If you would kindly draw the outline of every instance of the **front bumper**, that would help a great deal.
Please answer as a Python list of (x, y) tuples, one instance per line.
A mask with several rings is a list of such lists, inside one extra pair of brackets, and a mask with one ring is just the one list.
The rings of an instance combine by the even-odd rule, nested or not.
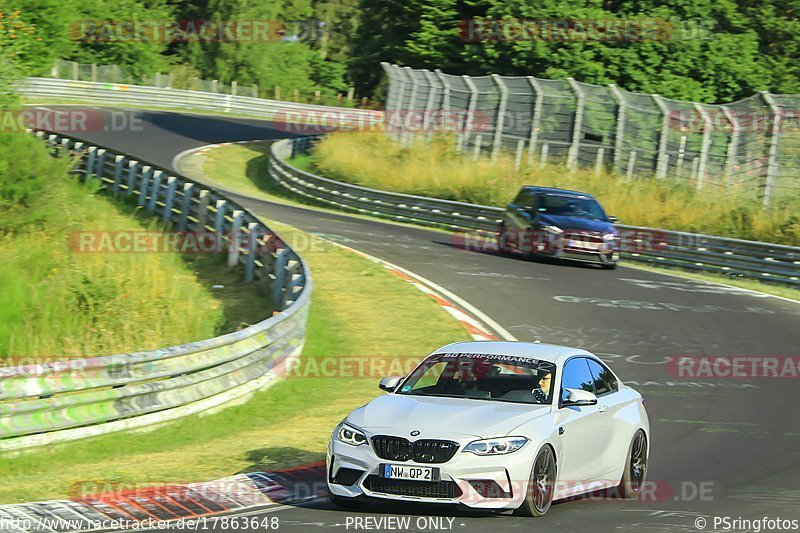
[[(527, 490), (533, 461), (537, 450), (532, 442), (528, 442), (523, 448), (511, 454), (496, 456), (478, 456), (460, 451), (467, 442), (462, 442), (454, 457), (447, 462), (434, 464), (392, 461), (379, 458), (369, 443), (359, 446), (345, 444), (333, 438), (328, 446), (327, 459), (327, 481), (330, 491), (335, 495), (354, 498), (363, 496), (386, 500), (432, 503), (459, 504), (478, 509), (516, 509), (522, 502)], [(396, 482), (381, 478), (381, 465), (387, 463), (439, 468), (440, 480), (437, 485), (421, 481)]]

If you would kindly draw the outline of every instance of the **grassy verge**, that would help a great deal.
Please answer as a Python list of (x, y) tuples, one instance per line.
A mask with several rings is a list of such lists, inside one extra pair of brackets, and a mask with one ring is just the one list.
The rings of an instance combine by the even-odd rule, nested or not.
[[(228, 271), (222, 258), (207, 255), (186, 257), (168, 253), (90, 253), (77, 250), (81, 234), (160, 234), (162, 226), (133, 207), (97, 193), (96, 186), (79, 184), (74, 176), (68, 176), (69, 160), (53, 160), (38, 142), (22, 134), (4, 133), (0, 150), (0, 209), (0, 349), (0, 364), (93, 356), (156, 348), (199, 340), (240, 328), (243, 323), (254, 322), (270, 316), (269, 300), (242, 289), (241, 275)], [(212, 291), (212, 284), (223, 287)]]
[(756, 200), (744, 200), (746, 195), (721, 197), (718, 191), (698, 191), (687, 183), (679, 183), (672, 180), (641, 179), (628, 182), (622, 177), (608, 174), (595, 175), (593, 170), (582, 169), (571, 172), (561, 166), (551, 165), (541, 169), (538, 164), (515, 170), (512, 155), (504, 154), (495, 162), (484, 156), (476, 161), (455, 152), (453, 139), (447, 136), (435, 138), (432, 143), (418, 143), (406, 148), (394, 142), (381, 132), (340, 132), (325, 137), (312, 154), (310, 159), (323, 176), (379, 189), (502, 207), (514, 197), (522, 185), (534, 184), (586, 191), (596, 196), (609, 213), (617, 216), (627, 224), (688, 231), (794, 245), (800, 244), (800, 198), (783, 197), (772, 209), (764, 210)]
[[(376, 377), (360, 378), (298, 378), (277, 383), (268, 391), (258, 393), (248, 402), (214, 414), (190, 417), (146, 433), (119, 433), (41, 449), (0, 461), (0, 501), (4, 503), (63, 497), (78, 483), (97, 480), (130, 483), (160, 483), (210, 479), (253, 468), (275, 468), (321, 459), (331, 430), (347, 412), (379, 394)], [(305, 356), (361, 356), (422, 355), (445, 343), (466, 338), (466, 332), (429, 298), (378, 265), (280, 224), (270, 223), (289, 242), (310, 242), (308, 248), (299, 251), (310, 264), (315, 282)]]

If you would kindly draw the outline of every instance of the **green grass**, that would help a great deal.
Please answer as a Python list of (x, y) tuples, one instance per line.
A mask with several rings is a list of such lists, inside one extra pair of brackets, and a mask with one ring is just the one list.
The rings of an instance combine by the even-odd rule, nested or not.
[[(7, 503), (64, 497), (83, 482), (92, 481), (157, 484), (212, 479), (244, 470), (288, 466), (321, 459), (332, 427), (349, 411), (379, 394), (376, 377), (360, 378), (291, 378), (255, 395), (247, 403), (204, 416), (189, 417), (148, 432), (123, 432), (40, 449), (0, 460), (0, 502)], [(349, 252), (305, 235), (314, 245), (299, 251), (310, 264), (315, 285), (304, 356), (374, 356), (411, 355), (420, 357), (445, 343), (468, 338), (467, 332), (428, 297), (380, 266)], [(302, 242), (302, 233), (277, 223), (269, 222), (288, 242)]]
[(540, 169), (538, 163), (515, 171), (513, 157), (504, 153), (495, 161), (483, 156), (477, 161), (456, 152), (453, 139), (447, 136), (437, 137), (430, 143), (416, 143), (407, 148), (400, 145), (381, 132), (339, 132), (325, 137), (316, 147), (310, 160), (323, 176), (372, 188), (502, 207), (513, 199), (521, 186), (533, 184), (586, 191), (597, 197), (608, 213), (616, 216), (625, 224), (680, 230), (794, 245), (800, 244), (800, 197), (784, 198), (773, 209), (764, 210), (756, 200), (744, 201), (745, 195), (723, 197), (711, 190), (699, 191), (687, 184), (669, 180), (639, 179), (627, 182), (621, 177), (609, 174), (595, 175), (593, 170), (581, 169), (570, 172), (562, 166), (552, 165)]
[[(68, 175), (69, 161), (51, 159), (39, 142), (20, 133), (4, 133), (0, 159), (0, 341), (0, 364), (6, 364), (104, 355), (157, 348), (210, 338), (271, 316), (270, 300), (245, 289), (241, 274), (228, 270), (222, 257), (206, 255), (183, 256), (173, 253), (96, 253), (75, 251), (75, 238), (83, 232), (163, 232), (159, 223), (132, 206), (98, 193), (96, 184), (80, 185), (75, 176)], [(212, 291), (212, 285), (224, 286)]]

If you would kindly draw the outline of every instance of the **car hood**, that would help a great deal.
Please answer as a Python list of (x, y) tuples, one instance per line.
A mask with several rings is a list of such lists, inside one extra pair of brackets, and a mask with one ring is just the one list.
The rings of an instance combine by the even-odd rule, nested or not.
[(618, 233), (611, 223), (582, 217), (557, 215), (540, 215), (539, 220), (545, 224), (550, 224), (563, 229), (571, 229), (605, 233)]
[(485, 438), (505, 435), (521, 424), (549, 413), (552, 408), (548, 405), (535, 405), (460, 398), (428, 397), (414, 397), (405, 395), (389, 394), (377, 398), (352, 412), (347, 418), (348, 422), (372, 433), (382, 433), (408, 437), (412, 431), (420, 431), (419, 438), (457, 439), (463, 437), (474, 437)]

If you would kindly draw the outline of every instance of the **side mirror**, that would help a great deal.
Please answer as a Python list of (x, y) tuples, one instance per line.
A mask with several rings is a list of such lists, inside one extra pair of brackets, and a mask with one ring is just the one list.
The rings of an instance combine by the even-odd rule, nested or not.
[(565, 388), (566, 398), (561, 403), (561, 407), (576, 406), (587, 406), (596, 405), (598, 402), (597, 397), (593, 393), (580, 389)]
[(399, 376), (390, 376), (382, 379), (379, 384), (379, 389), (383, 390), (387, 392), (394, 392), (394, 391), (400, 383), (403, 378)]
[(608, 222), (613, 223), (619, 222), (618, 221), (618, 217), (614, 216), (607, 216), (607, 218)]

